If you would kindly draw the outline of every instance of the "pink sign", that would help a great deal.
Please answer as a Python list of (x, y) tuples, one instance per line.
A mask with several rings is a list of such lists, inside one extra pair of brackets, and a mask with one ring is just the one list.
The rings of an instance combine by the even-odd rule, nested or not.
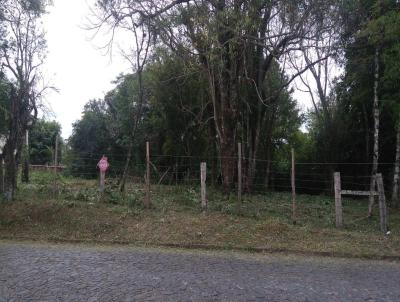
[(100, 161), (99, 161), (97, 165), (99, 168), (101, 172), (105, 172), (109, 167), (109, 165), (107, 157), (103, 155), (103, 156)]

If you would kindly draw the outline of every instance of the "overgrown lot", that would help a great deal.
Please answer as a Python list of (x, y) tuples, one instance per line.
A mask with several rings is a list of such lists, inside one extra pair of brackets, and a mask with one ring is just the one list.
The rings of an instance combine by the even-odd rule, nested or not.
[(197, 186), (152, 186), (152, 209), (143, 209), (142, 202), (144, 194), (142, 184), (129, 184), (126, 195), (122, 196), (114, 187), (112, 182), (108, 183), (103, 197), (99, 196), (96, 180), (60, 179), (57, 186), (59, 191), (57, 197), (53, 191), (54, 184), (51, 174), (34, 173), (30, 184), (20, 186), (17, 199), (14, 203), (0, 203), (0, 237), (10, 239), (24, 239), (50, 241), (78, 241), (120, 243), (129, 243), (139, 245), (171, 245), (216, 248), (264, 249), (268, 251), (283, 251), (301, 253), (380, 258), (400, 256), (400, 219), (399, 210), (390, 209), (390, 221), (391, 235), (386, 237), (380, 233), (378, 222), (378, 208), (374, 219), (367, 219), (367, 200), (353, 200), (349, 199), (344, 201), (344, 229), (338, 230), (334, 228), (334, 203), (332, 197), (301, 195), (297, 197), (298, 208), (297, 223), (293, 224), (291, 217), (291, 196), (287, 193), (268, 192), (256, 195), (244, 196), (240, 211), (236, 205), (236, 196), (225, 197), (216, 190), (209, 190), (209, 209), (205, 214), (201, 211), (199, 199), (200, 194)]

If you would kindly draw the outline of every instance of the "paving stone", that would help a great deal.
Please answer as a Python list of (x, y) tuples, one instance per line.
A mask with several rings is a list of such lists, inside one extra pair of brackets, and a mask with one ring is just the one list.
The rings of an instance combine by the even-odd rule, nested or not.
[(374, 261), (338, 260), (323, 261), (300, 258), (290, 259), (276, 256), (265, 262), (262, 257), (236, 257), (231, 255), (215, 256), (204, 253), (183, 253), (150, 249), (115, 248), (99, 249), (87, 247), (55, 246), (4, 243), (0, 243), (0, 302), (19, 301), (199, 301), (372, 301), (400, 301), (400, 264)]

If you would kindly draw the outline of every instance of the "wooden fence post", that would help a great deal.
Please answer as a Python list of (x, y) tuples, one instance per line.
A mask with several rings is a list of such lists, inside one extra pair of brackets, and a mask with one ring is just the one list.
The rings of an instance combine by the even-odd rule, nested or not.
[(201, 203), (203, 211), (205, 211), (207, 208), (208, 204), (206, 192), (206, 163), (202, 161), (200, 169), (201, 171)]
[(151, 203), (150, 196), (150, 147), (149, 142), (146, 142), (146, 192), (145, 203), (145, 207), (149, 208)]
[(335, 210), (336, 224), (336, 228), (341, 228), (343, 225), (342, 208), (341, 189), (341, 183), (340, 172), (335, 172), (334, 175), (334, 179), (335, 199)]
[(381, 173), (378, 173), (376, 176), (377, 188), (378, 186), (379, 200), (380, 220), (380, 228), (383, 233), (386, 234), (388, 230), (387, 217), (387, 211), (385, 195), (384, 189), (383, 178)]
[(105, 188), (105, 171), (100, 170), (100, 193), (103, 193)]
[(240, 210), (242, 197), (242, 144), (240, 143), (238, 143), (238, 205), (237, 203), (238, 210)]
[(54, 195), (57, 196), (58, 194), (58, 173), (57, 169), (58, 163), (58, 142), (59, 138), (57, 134), (55, 141), (54, 164), (54, 186), (53, 191), (54, 189)]
[(296, 198), (295, 179), (295, 155), (293, 147), (291, 152), (292, 156), (292, 161), (291, 178), (292, 196), (292, 218), (294, 225), (296, 222)]

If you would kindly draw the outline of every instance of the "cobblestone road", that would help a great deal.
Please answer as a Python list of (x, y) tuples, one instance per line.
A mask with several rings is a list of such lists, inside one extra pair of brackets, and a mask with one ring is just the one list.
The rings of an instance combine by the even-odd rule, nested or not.
[(223, 253), (182, 252), (169, 250), (101, 247), (23, 244), (0, 242), (0, 301), (199, 301), (400, 301), (400, 264), (381, 262), (295, 257), (271, 256), (254, 256), (241, 254)]

